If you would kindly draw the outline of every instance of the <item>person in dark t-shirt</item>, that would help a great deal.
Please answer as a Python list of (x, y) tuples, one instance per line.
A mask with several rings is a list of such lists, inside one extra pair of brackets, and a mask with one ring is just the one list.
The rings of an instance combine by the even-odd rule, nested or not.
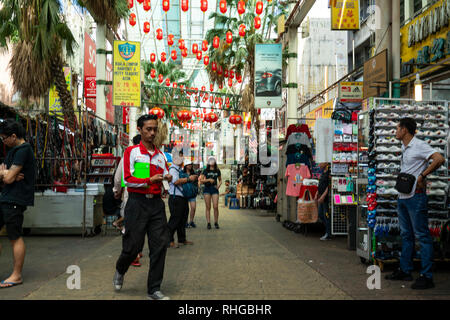
[(0, 137), (4, 145), (10, 148), (4, 162), (0, 166), (0, 178), (4, 186), (0, 198), (0, 229), (6, 226), (8, 237), (13, 247), (14, 259), (14, 266), (12, 274), (6, 279), (0, 282), (0, 288), (7, 288), (22, 284), (22, 272), (25, 255), (25, 246), (22, 235), (23, 214), (27, 206), (34, 206), (35, 159), (31, 145), (24, 140), (25, 135), (25, 131), (22, 125), (14, 120), (6, 120), (0, 124)]
[(219, 211), (218, 207), (219, 197), (219, 190), (222, 182), (221, 173), (214, 158), (210, 157), (208, 161), (207, 168), (204, 170), (199, 179), (200, 183), (205, 185), (205, 188), (203, 192), (206, 206), (206, 210), (207, 228), (211, 229), (210, 217), (211, 203), (211, 199), (213, 203), (215, 224), (215, 228), (219, 229), (218, 221)]
[(319, 239), (323, 241), (331, 239), (331, 219), (329, 211), (330, 197), (330, 176), (329, 163), (320, 163), (319, 166), (323, 171), (320, 177), (318, 188), (315, 199), (318, 203), (318, 207), (319, 217), (325, 225), (326, 229), (326, 234)]

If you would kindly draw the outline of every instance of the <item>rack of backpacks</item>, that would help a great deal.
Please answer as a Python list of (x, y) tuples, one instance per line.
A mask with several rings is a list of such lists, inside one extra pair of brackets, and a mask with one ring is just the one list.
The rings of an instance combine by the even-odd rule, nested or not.
[[(395, 138), (397, 124), (400, 119), (406, 117), (413, 117), (417, 123), (416, 137), (425, 141), (448, 160), (448, 153), (447, 139), (449, 132), (448, 101), (430, 101), (418, 102), (407, 99), (397, 99), (375, 98), (373, 108), (369, 112), (369, 125), (368, 156), (366, 210), (367, 225), (372, 233), (370, 238), (371, 258), (379, 261), (392, 260), (398, 260), (401, 252), (401, 243), (400, 230), (397, 212), (397, 197), (398, 193), (395, 187), (396, 175), (400, 172), (401, 150), (401, 142)], [(448, 191), (448, 161), (442, 167), (427, 177), (427, 185), (429, 228), (434, 244), (434, 259), (450, 258), (450, 252), (444, 249), (448, 244), (444, 243), (445, 239), (443, 235), (448, 227), (449, 213)]]

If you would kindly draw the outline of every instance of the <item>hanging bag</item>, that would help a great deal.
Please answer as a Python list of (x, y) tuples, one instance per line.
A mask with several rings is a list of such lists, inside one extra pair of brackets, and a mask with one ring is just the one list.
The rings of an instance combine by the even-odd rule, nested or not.
[(309, 190), (305, 190), (305, 191), (302, 198), (300, 198), (297, 202), (297, 220), (301, 223), (307, 224), (312, 223), (316, 223), (318, 219), (318, 211), (316, 203), (313, 199), (311, 195)]

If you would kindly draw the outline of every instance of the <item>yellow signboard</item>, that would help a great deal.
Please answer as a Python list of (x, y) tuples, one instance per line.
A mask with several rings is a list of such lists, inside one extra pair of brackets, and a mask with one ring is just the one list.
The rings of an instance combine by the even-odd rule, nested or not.
[(140, 107), (141, 103), (141, 93), (140, 70), (141, 66), (140, 57), (140, 42), (122, 41), (114, 41), (113, 82), (113, 106), (132, 107)]
[[(57, 116), (62, 118), (63, 120), (63, 115), (61, 101), (61, 100), (54, 84), (50, 89), (49, 92), (49, 113), (53, 115), (57, 115)], [(67, 85), (67, 88), (70, 93), (71, 90), (71, 69), (68, 67), (64, 67), (64, 73)]]
[(359, 0), (330, 0), (331, 8), (331, 30), (360, 30), (359, 4)]
[(330, 119), (333, 112), (335, 99), (332, 99), (306, 114), (306, 116), (307, 120), (305, 122), (311, 130), (313, 130), (315, 125), (316, 120), (321, 118), (324, 119)]
[[(401, 75), (402, 77), (413, 74), (419, 70), (427, 67), (431, 64), (436, 64), (450, 55), (450, 27), (449, 23), (450, 17), (450, 0), (439, 0), (428, 9), (401, 28), (401, 56), (402, 62)], [(412, 64), (418, 64), (416, 67)]]

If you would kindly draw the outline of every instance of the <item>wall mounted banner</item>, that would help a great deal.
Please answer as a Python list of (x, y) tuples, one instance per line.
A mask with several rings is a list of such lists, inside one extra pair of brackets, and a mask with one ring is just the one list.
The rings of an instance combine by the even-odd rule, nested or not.
[(96, 112), (96, 49), (96, 44), (91, 38), (88, 33), (85, 33), (84, 40), (84, 88), (84, 95), (86, 99), (85, 103), (88, 108), (95, 112)]
[(255, 108), (281, 108), (282, 104), (282, 44), (255, 44)]
[[(51, 115), (55, 115), (63, 119), (63, 115), (61, 101), (61, 100), (54, 84), (50, 89), (49, 92), (49, 111)], [(71, 78), (72, 76), (70, 67), (64, 67), (64, 73), (67, 85), (67, 88), (70, 93), (71, 91)]]
[(331, 30), (360, 30), (359, 5), (359, 0), (331, 0)]
[(113, 62), (113, 105), (115, 106), (140, 107), (141, 103), (141, 94), (140, 71), (141, 66), (140, 57), (140, 42), (122, 41), (114, 41)]

